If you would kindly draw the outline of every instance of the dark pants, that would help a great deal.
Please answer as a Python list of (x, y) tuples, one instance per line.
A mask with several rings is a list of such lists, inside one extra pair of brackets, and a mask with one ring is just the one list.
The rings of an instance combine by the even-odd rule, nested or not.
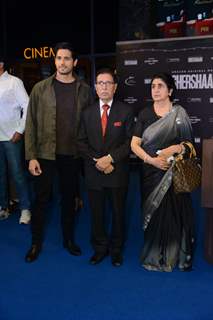
[(43, 240), (43, 232), (45, 220), (45, 213), (46, 207), (51, 195), (54, 177), (56, 172), (58, 173), (59, 184), (61, 196), (61, 223), (64, 241), (73, 240), (73, 233), (75, 213), (75, 199), (78, 193), (78, 185), (79, 165), (78, 161), (71, 156), (57, 156), (55, 161), (50, 160), (38, 159), (41, 167), (42, 173), (40, 176), (35, 177), (35, 199), (34, 206), (32, 214), (32, 221), (31, 225), (32, 235), (32, 243), (41, 245)]
[[(124, 231), (125, 209), (125, 201), (127, 193), (127, 188), (105, 188), (101, 190), (88, 190), (89, 202), (91, 210), (92, 225), (91, 236), (91, 241), (94, 251), (100, 253), (105, 253), (110, 248), (112, 254), (121, 252), (123, 246), (124, 240)], [(104, 219), (105, 213), (105, 201), (108, 194), (111, 203), (112, 209), (112, 226), (111, 237), (108, 237), (105, 223)]]

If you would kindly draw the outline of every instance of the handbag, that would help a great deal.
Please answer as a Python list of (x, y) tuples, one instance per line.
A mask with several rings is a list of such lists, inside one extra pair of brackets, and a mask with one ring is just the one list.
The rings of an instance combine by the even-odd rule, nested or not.
[(184, 142), (183, 145), (187, 145), (190, 149), (190, 153), (189, 157), (184, 159), (183, 155), (179, 155), (175, 157), (173, 166), (172, 170), (173, 174), (173, 186), (175, 193), (184, 193), (188, 192), (188, 193), (193, 191), (200, 186), (201, 182), (201, 166), (197, 157), (196, 156), (196, 152), (193, 145), (192, 144), (188, 142)]

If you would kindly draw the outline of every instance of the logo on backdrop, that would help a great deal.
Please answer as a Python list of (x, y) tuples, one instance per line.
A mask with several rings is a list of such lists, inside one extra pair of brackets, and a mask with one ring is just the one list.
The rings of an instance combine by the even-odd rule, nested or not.
[(137, 65), (138, 65), (138, 60), (124, 60), (124, 64), (125, 66), (129, 66), (132, 65), (130, 66)]
[(194, 139), (195, 143), (200, 144), (201, 142), (201, 138), (199, 137), (195, 137)]
[(128, 86), (135, 86), (136, 85), (136, 81), (134, 76), (130, 76), (126, 79), (125, 80), (125, 84)]
[(133, 104), (137, 102), (139, 100), (137, 98), (133, 97), (126, 97), (128, 98), (124, 98), (124, 102), (125, 102), (129, 104)]
[(196, 124), (201, 122), (202, 120), (202, 119), (196, 116), (190, 116), (190, 120), (192, 124)]
[(203, 62), (203, 57), (201, 56), (196, 56), (198, 57), (195, 56), (193, 57), (188, 57), (188, 62), (191, 63), (197, 63), (200, 62), (198, 63)]
[(166, 61), (169, 63), (176, 63), (180, 62), (180, 58), (168, 58)]
[(144, 84), (150, 84), (151, 82), (151, 78), (148, 78), (144, 79)]
[(159, 62), (159, 60), (155, 58), (151, 57), (149, 58), (144, 60), (144, 63), (150, 65), (154, 65)]
[(202, 102), (202, 98), (200, 97), (188, 97), (187, 100), (187, 102), (192, 103), (201, 103)]
[(185, 90), (190, 89), (213, 89), (213, 75), (204, 73), (205, 74), (183, 74), (173, 75), (174, 78), (176, 83), (177, 89)]

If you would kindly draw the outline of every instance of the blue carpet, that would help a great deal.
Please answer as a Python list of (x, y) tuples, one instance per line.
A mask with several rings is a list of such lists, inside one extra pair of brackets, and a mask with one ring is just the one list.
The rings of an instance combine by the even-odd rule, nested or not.
[(42, 253), (36, 263), (28, 264), (24, 263), (24, 256), (30, 245), (30, 230), (29, 226), (18, 225), (18, 213), (12, 214), (8, 220), (0, 221), (0, 250), (1, 254), (0, 291), (0, 320), (44, 320), (48, 319), (57, 320), (155, 320), (163, 319), (168, 320), (213, 320), (212, 300), (213, 292), (213, 273), (212, 266), (206, 263), (203, 257), (203, 232), (204, 210), (200, 208), (200, 195), (199, 191), (193, 195), (193, 202), (196, 214), (197, 245), (195, 254), (194, 271), (187, 273), (182, 273), (177, 270), (171, 273), (161, 273), (149, 272), (140, 267), (139, 262), (140, 249), (143, 243), (141, 225), (139, 195), (139, 183), (134, 171), (131, 176), (127, 207), (127, 238), (124, 256), (124, 265), (119, 268), (112, 267), (110, 258), (106, 258), (100, 265), (94, 266), (89, 265), (88, 261), (92, 252), (89, 242), (89, 235), (90, 223), (88, 206), (85, 193), (85, 205), (79, 216), (76, 231), (76, 241), (81, 247), (84, 254), (80, 257), (74, 257), (62, 248), (62, 239), (59, 221), (59, 215), (57, 201), (57, 197), (50, 206), (47, 219), (46, 237)]

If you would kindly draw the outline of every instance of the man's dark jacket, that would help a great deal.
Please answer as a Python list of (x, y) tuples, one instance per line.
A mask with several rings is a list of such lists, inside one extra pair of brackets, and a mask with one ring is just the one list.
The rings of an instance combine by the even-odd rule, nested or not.
[[(40, 158), (50, 160), (55, 160), (56, 144), (56, 98), (53, 83), (55, 76), (55, 74), (50, 77), (37, 83), (34, 87), (30, 95), (30, 98), (27, 115), (25, 133), (25, 155), (27, 160), (36, 159)], [(85, 82), (80, 80), (76, 76), (76, 97), (75, 97), (77, 105), (76, 110), (77, 110), (74, 134), (72, 143), (76, 144), (79, 127), (81, 112), (91, 103), (92, 99), (90, 88)], [(77, 156), (77, 148), (75, 147), (76, 151), (75, 152)]]
[[(130, 106), (115, 100), (111, 107), (108, 119), (106, 134), (104, 138), (102, 136), (101, 117), (100, 112), (99, 101), (82, 112), (82, 119), (79, 133), (78, 146), (79, 152), (85, 160), (85, 178), (88, 188), (93, 189), (99, 189), (103, 187), (107, 187), (111, 188), (118, 187), (125, 187), (128, 183), (128, 166), (133, 124), (133, 116), (132, 109)], [(110, 154), (114, 161), (113, 165), (115, 169), (111, 174), (105, 174), (95, 167), (95, 162), (92, 158), (98, 158)]]

